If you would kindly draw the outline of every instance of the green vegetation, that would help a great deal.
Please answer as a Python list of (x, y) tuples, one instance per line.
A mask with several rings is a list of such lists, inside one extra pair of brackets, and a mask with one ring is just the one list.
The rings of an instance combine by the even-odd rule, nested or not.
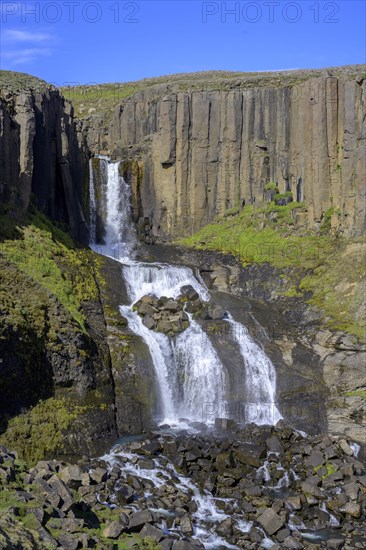
[(269, 182), (264, 186), (264, 190), (267, 191), (276, 191), (277, 194), (279, 190), (279, 189), (277, 184), (274, 182)]
[(363, 238), (346, 239), (333, 236), (324, 227), (330, 227), (329, 220), (333, 213), (333, 207), (326, 211), (323, 218), (327, 222), (322, 224), (320, 235), (294, 228), (294, 212), (306, 210), (304, 203), (291, 202), (285, 206), (277, 206), (273, 201), (265, 207), (254, 210), (250, 205), (236, 215), (223, 215), (214, 223), (208, 225), (192, 236), (179, 240), (179, 244), (200, 249), (216, 250), (226, 253), (231, 253), (245, 266), (252, 264), (269, 264), (286, 271), (286, 284), (283, 288), (282, 296), (289, 298), (303, 298), (311, 305), (315, 306), (323, 313), (325, 325), (332, 329), (346, 331), (360, 339), (365, 339), (366, 324), (364, 314), (363, 301), (366, 290), (365, 283), (365, 256), (366, 244)]
[[(88, 250), (77, 248), (69, 235), (55, 226), (44, 216), (34, 211), (26, 224), (15, 228), (13, 223), (3, 216), (0, 232), (3, 236), (3, 241), (0, 245), (3, 256), (57, 297), (79, 325), (81, 329), (85, 330), (85, 319), (81, 309), (83, 302), (96, 299), (98, 295), (98, 290), (94, 275), (92, 260), (93, 253)], [(8, 239), (9, 235), (18, 236), (17, 238)]]
[(66, 430), (77, 417), (86, 412), (86, 407), (78, 406), (74, 403), (65, 399), (52, 398), (40, 402), (28, 412), (17, 416), (9, 420), (8, 428), (5, 435), (0, 436), (0, 443), (5, 444), (9, 448), (15, 448), (19, 450), (23, 458), (29, 462), (34, 463), (57, 450), (60, 451), (62, 445), (63, 431)]
[(364, 400), (366, 401), (366, 389), (356, 389), (358, 390), (348, 391), (344, 394), (349, 397), (359, 397)]

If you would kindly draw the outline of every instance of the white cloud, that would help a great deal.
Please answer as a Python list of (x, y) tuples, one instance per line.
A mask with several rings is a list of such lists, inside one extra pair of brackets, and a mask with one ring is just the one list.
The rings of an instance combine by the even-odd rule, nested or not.
[(4, 32), (4, 39), (11, 42), (25, 42), (40, 43), (49, 41), (53, 39), (52, 35), (45, 33), (34, 32), (19, 30), (11, 30), (9, 29)]
[(17, 66), (31, 63), (42, 57), (50, 57), (54, 51), (50, 46), (54, 38), (52, 35), (46, 32), (35, 32), (26, 30), (12, 29), (6, 29), (2, 36), (2, 58), (13, 66)]

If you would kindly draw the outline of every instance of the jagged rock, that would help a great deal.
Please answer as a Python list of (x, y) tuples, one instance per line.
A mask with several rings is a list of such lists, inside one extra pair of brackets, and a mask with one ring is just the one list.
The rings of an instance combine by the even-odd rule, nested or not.
[(156, 542), (160, 542), (163, 537), (163, 533), (161, 529), (159, 529), (148, 523), (144, 525), (144, 526), (140, 532), (139, 535), (144, 538), (149, 537), (153, 538)]
[(187, 515), (185, 515), (181, 518), (180, 523), (180, 527), (183, 534), (187, 536), (191, 536), (193, 533), (193, 529), (191, 520), (189, 516)]
[(233, 529), (233, 522), (231, 518), (228, 518), (224, 520), (217, 526), (216, 530), (218, 534), (224, 537), (229, 537), (232, 535)]
[(108, 473), (107, 470), (103, 468), (98, 467), (96, 468), (91, 470), (89, 473), (91, 480), (97, 484), (101, 483), (107, 480)]
[(119, 536), (125, 528), (125, 524), (120, 521), (116, 520), (108, 524), (103, 530), (103, 536), (107, 538), (115, 539), (119, 537)]
[(83, 473), (80, 467), (76, 465), (69, 465), (62, 469), (59, 475), (60, 479), (66, 483), (70, 487), (77, 490), (81, 486), (83, 479)]
[(145, 327), (146, 326), (148, 329), (153, 330), (156, 326), (156, 320), (148, 316), (145, 316), (142, 321)]
[(183, 286), (180, 290), (180, 296), (185, 298), (190, 301), (194, 301), (198, 299), (199, 299), (199, 295), (194, 288), (190, 285), (185, 285), (187, 286)]
[(157, 326), (157, 330), (166, 334), (172, 331), (173, 329), (172, 325), (169, 321), (165, 320), (161, 320), (158, 324)]
[(142, 510), (144, 511), (133, 512), (129, 518), (129, 522), (128, 527), (131, 531), (138, 531), (143, 527), (145, 523), (153, 522), (153, 518), (151, 514), (148, 510)]
[(359, 518), (361, 514), (361, 507), (358, 503), (354, 502), (349, 502), (339, 508), (340, 512), (347, 514), (355, 518)]
[(215, 418), (215, 429), (219, 431), (232, 431), (236, 429), (237, 428), (237, 424), (235, 420), (226, 418)]
[(268, 535), (270, 536), (277, 532), (284, 524), (284, 522), (280, 516), (275, 512), (269, 508), (263, 512), (257, 519), (257, 520), (265, 530)]
[(164, 308), (166, 310), (174, 313), (177, 312), (180, 308), (180, 306), (178, 302), (174, 300), (169, 300), (165, 303)]
[(243, 464), (247, 464), (253, 466), (257, 468), (260, 466), (260, 462), (262, 458), (266, 455), (266, 449), (264, 445), (246, 444), (241, 444), (239, 448), (235, 452), (235, 457), (239, 462)]
[(61, 547), (66, 550), (76, 550), (79, 546), (79, 542), (78, 538), (73, 537), (70, 535), (66, 533), (62, 533), (58, 538), (57, 540)]

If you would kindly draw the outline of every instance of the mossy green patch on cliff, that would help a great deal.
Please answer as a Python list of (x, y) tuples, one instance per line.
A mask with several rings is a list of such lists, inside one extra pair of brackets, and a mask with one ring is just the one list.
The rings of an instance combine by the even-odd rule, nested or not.
[(268, 263), (282, 269), (290, 269), (294, 275), (292, 279), (287, 272), (288, 285), (284, 290), (283, 295), (289, 298), (303, 298), (323, 312), (325, 324), (331, 329), (347, 331), (362, 340), (365, 336), (366, 325), (364, 313), (363, 302), (366, 291), (365, 282), (365, 268), (366, 244), (363, 238), (344, 238), (332, 236), (325, 229), (333, 213), (333, 208), (326, 212), (320, 234), (303, 233), (290, 227), (294, 213), (305, 208), (305, 204), (292, 202), (285, 206), (278, 206), (271, 202), (268, 206), (254, 210), (253, 207), (246, 207), (237, 215), (222, 216), (218, 222), (206, 226), (196, 234), (180, 240), (179, 244), (200, 249), (216, 250), (235, 255), (243, 265)]
[[(314, 268), (321, 262), (321, 258), (326, 256), (332, 248), (332, 237), (325, 237), (321, 240), (315, 235), (300, 236), (288, 231), (288, 225), (284, 222), (292, 211), (303, 208), (302, 203), (291, 203), (285, 206), (276, 206), (273, 202), (266, 208), (258, 209), (254, 211), (252, 207), (246, 207), (236, 216), (232, 215), (223, 217), (219, 223), (209, 224), (193, 236), (179, 240), (180, 244), (200, 249), (220, 250), (224, 253), (232, 253), (245, 265), (252, 263), (270, 263), (275, 266), (281, 268), (291, 267)], [(278, 223), (274, 224), (266, 217), (273, 212), (280, 213)]]
[(356, 389), (358, 390), (348, 391), (344, 394), (348, 397), (358, 397), (366, 401), (366, 389)]
[(92, 251), (77, 248), (71, 238), (60, 229), (51, 224), (46, 217), (34, 212), (30, 217), (28, 223), (16, 229), (21, 238), (12, 239), (6, 238), (0, 244), (1, 253), (9, 260), (15, 263), (17, 267), (26, 273), (45, 288), (54, 294), (70, 313), (77, 323), (84, 329), (85, 318), (82, 312), (82, 302), (90, 300), (95, 300), (98, 295), (98, 289), (94, 275), (94, 255)]
[(86, 412), (86, 407), (77, 406), (72, 402), (65, 399), (51, 398), (40, 402), (28, 412), (17, 416), (10, 420), (6, 434), (0, 436), (0, 443), (5, 444), (10, 448), (16, 449), (23, 458), (31, 463), (34, 463), (57, 451), (60, 452), (60, 446), (62, 446), (63, 432), (69, 428), (71, 423), (81, 415)]

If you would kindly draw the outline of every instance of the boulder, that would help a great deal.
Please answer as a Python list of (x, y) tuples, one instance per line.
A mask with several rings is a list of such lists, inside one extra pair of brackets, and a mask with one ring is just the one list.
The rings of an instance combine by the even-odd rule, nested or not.
[(215, 320), (222, 320), (226, 313), (224, 309), (220, 306), (216, 304), (211, 304), (211, 302), (208, 306), (208, 315), (210, 319)]
[(258, 523), (262, 526), (268, 535), (270, 536), (274, 534), (281, 529), (284, 524), (283, 520), (275, 511), (268, 507), (257, 519)]
[(156, 326), (156, 321), (151, 317), (147, 315), (143, 318), (143, 320), (142, 321), (145, 327), (146, 327), (150, 330), (153, 330)]
[(121, 521), (117, 520), (110, 523), (104, 528), (102, 533), (104, 537), (113, 539), (117, 539), (122, 532), (125, 528), (125, 526)]
[(60, 479), (66, 483), (70, 487), (77, 490), (82, 484), (83, 478), (83, 473), (81, 469), (78, 465), (69, 465), (63, 468), (59, 474)]
[(128, 529), (132, 531), (140, 531), (141, 529), (145, 524), (153, 521), (153, 517), (150, 511), (148, 510), (143, 510), (141, 511), (135, 512), (131, 514), (129, 518)]
[(149, 537), (153, 538), (156, 542), (160, 542), (163, 537), (163, 533), (161, 529), (159, 529), (148, 523), (144, 525), (144, 526), (140, 532), (139, 535), (144, 538)]
[(357, 519), (360, 518), (361, 514), (361, 505), (355, 502), (349, 502), (342, 506), (341, 506), (339, 510), (343, 513), (351, 516)]
[(166, 310), (174, 313), (178, 311), (181, 307), (179, 303), (177, 301), (169, 299), (165, 304), (164, 307), (165, 311)]
[(242, 443), (239, 447), (235, 452), (235, 459), (239, 461), (240, 463), (249, 465), (257, 468), (261, 466), (261, 459), (266, 456), (266, 447), (263, 445), (252, 444), (246, 443)]
[(190, 516), (187, 514), (183, 516), (180, 521), (180, 526), (182, 533), (186, 536), (191, 536), (193, 533), (193, 528)]

